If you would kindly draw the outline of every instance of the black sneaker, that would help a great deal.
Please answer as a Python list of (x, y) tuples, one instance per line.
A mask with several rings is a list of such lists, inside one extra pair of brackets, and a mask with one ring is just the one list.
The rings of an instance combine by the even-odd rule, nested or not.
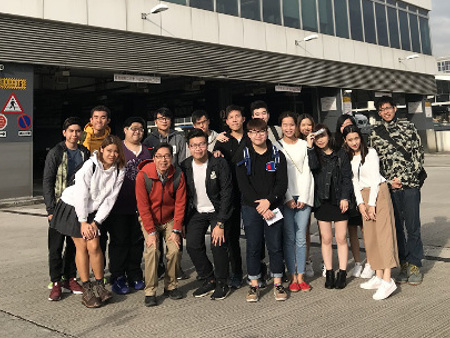
[(189, 279), (189, 277), (180, 266), (180, 267), (176, 274), (177, 276), (177, 280), (184, 280)]
[(146, 307), (152, 307), (157, 305), (157, 303), (156, 296), (145, 296), (145, 300), (144, 303)]
[(218, 282), (216, 287), (211, 297), (212, 300), (222, 300), (226, 298), (229, 293), (229, 288), (227, 284), (226, 283)]
[(172, 290), (164, 290), (164, 294), (165, 296), (171, 298), (169, 299), (176, 300), (181, 299), (183, 298), (183, 294), (176, 288)]
[(206, 280), (201, 287), (194, 291), (193, 294), (194, 297), (198, 298), (206, 296), (214, 292), (215, 288), (216, 288), (216, 284), (214, 280)]

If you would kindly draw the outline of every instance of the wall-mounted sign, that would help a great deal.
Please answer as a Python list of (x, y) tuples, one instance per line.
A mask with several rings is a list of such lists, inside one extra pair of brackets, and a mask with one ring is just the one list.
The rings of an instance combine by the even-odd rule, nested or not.
[(6, 138), (7, 136), (7, 135), (6, 131), (0, 131), (0, 138)]
[(23, 111), (22, 107), (14, 93), (11, 93), (11, 94), (8, 99), (1, 112), (1, 113), (6, 114), (21, 114), (24, 112)]
[(8, 123), (6, 116), (2, 114), (0, 114), (0, 131), (5, 129), (7, 125), (7, 121)]
[(32, 118), (27, 114), (23, 114), (19, 116), (17, 120), (17, 124), (20, 130), (27, 130), (31, 128), (32, 124)]
[(27, 81), (26, 79), (8, 78), (0, 78), (0, 89), (22, 90), (26, 90), (27, 88)]
[(420, 101), (416, 101), (418, 102), (408, 102), (408, 113), (410, 114), (423, 113), (422, 102)]
[(290, 86), (280, 85), (276, 85), (275, 87), (275, 91), (278, 92), (288, 92), (297, 93), (301, 93), (302, 87), (303, 86)]
[(337, 110), (337, 102), (336, 97), (332, 96), (333, 97), (322, 97), (321, 100), (321, 110), (324, 111), (333, 111)]
[(118, 74), (114, 74), (114, 81), (117, 82), (141, 83), (157, 84), (161, 84), (161, 77), (152, 76), (136, 75)]
[(31, 137), (32, 135), (32, 131), (26, 131), (20, 130), (22, 131), (18, 131), (18, 136), (21, 137)]

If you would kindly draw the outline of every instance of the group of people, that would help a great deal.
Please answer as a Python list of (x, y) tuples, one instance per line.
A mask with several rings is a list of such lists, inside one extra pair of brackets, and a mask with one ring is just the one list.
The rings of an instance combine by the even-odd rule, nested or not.
[[(172, 129), (173, 115), (168, 108), (160, 108), (154, 114), (156, 129), (143, 141), (147, 123), (139, 117), (129, 117), (124, 124), (124, 141), (112, 135), (109, 127), (110, 111), (105, 105), (92, 108), (90, 121), (83, 131), (79, 118), (68, 118), (63, 125), (64, 140), (48, 152), (44, 172), (44, 195), (49, 221), (48, 245), (51, 282), (49, 300), (59, 300), (63, 291), (82, 295), (82, 303), (87, 307), (99, 307), (113, 295), (104, 285), (105, 254), (109, 233), (109, 267), (112, 292), (119, 294), (129, 293), (131, 289), (144, 290), (146, 307), (158, 305), (156, 294), (159, 280), (164, 279), (164, 296), (176, 300), (185, 297), (178, 287), (178, 280), (186, 277), (181, 265), (184, 237), (187, 252), (194, 265), (200, 285), (193, 293), (194, 297), (210, 296), (214, 300), (226, 299), (231, 288), (242, 288), (244, 275), (240, 242), (242, 220), (246, 238), (247, 302), (257, 302), (270, 275), (273, 279), (275, 301), (287, 300), (286, 281), (291, 292), (312, 290), (306, 279), (314, 275), (309, 249), (311, 216), (313, 212), (319, 229), (326, 289), (344, 289), (347, 283), (347, 228), (355, 263), (352, 276), (369, 278), (359, 287), (375, 291), (372, 298), (379, 300), (389, 297), (396, 289), (396, 283), (420, 284), (423, 278), (420, 270), (423, 253), (420, 231), (420, 188), (423, 181), (423, 146), (414, 124), (397, 120), (395, 104), (390, 97), (383, 97), (375, 104), (382, 121), (371, 132), (368, 145), (351, 115), (339, 117), (334, 138), (327, 126), (315, 123), (310, 115), (285, 112), (279, 116), (279, 126), (268, 126), (270, 115), (265, 101), (254, 101), (251, 106), (251, 119), (246, 122), (242, 106), (230, 105), (225, 110), (226, 132), (218, 133), (209, 128), (210, 120), (206, 111), (195, 111), (192, 116), (193, 129), (186, 135)], [(357, 225), (363, 230), (367, 261), (363, 271), (359, 250)], [(338, 272), (334, 272), (332, 259), (333, 223), (338, 257)], [(391, 269), (402, 267), (395, 281), (391, 278)], [(208, 238), (214, 262), (207, 257), (206, 244)], [(264, 261), (267, 248), (269, 269)], [(96, 281), (90, 281), (90, 267)], [(140, 267), (144, 257), (144, 272)], [(81, 284), (76, 279), (77, 270)]]

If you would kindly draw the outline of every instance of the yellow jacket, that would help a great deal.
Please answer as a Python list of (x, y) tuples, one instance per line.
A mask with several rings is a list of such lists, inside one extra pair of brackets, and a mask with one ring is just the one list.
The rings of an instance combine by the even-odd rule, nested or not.
[(99, 149), (103, 141), (111, 132), (110, 126), (106, 126), (105, 131), (105, 132), (102, 136), (98, 137), (94, 135), (94, 132), (92, 124), (90, 122), (85, 126), (83, 135), (81, 140), (80, 140), (82, 144), (83, 145), (89, 150), (91, 154), (96, 150), (100, 150)]

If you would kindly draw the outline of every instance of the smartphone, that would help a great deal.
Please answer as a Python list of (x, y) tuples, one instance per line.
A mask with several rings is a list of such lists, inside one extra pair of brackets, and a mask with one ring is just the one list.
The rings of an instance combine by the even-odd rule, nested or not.
[(322, 134), (325, 133), (326, 130), (323, 128), (322, 128), (317, 131), (313, 133), (314, 137), (318, 137), (317, 136)]

